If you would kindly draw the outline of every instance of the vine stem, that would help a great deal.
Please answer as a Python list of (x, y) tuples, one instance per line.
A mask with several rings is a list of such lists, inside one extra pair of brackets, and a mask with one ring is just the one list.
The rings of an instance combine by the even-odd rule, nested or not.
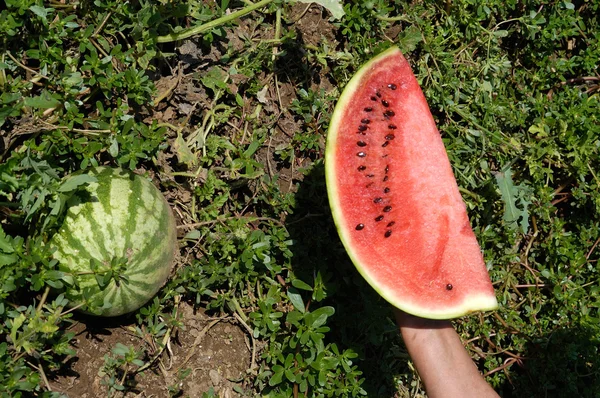
[(255, 10), (270, 4), (274, 0), (262, 0), (261, 2), (255, 3), (235, 12), (216, 19), (201, 25), (186, 29), (179, 32), (157, 37), (157, 43), (166, 43), (185, 39), (205, 32), (213, 28), (233, 20), (250, 13)]
[(374, 12), (373, 11), (373, 16), (377, 19), (386, 22), (399, 22), (397, 21), (409, 22), (408, 18), (406, 16), (402, 15), (393, 17), (385, 16), (380, 15)]
[(37, 307), (35, 311), (39, 313), (42, 309), (42, 308), (46, 301), (50, 291), (50, 287), (47, 286)]

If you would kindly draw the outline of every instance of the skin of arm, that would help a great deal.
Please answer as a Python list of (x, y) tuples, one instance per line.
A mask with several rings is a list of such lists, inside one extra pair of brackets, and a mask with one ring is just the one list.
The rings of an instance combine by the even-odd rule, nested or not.
[(448, 321), (424, 319), (410, 315), (399, 310), (395, 310), (396, 319), (408, 351), (425, 386), (429, 398), (452, 398), (456, 397), (467, 398), (471, 397), (484, 398), (499, 397), (493, 389), (487, 384), (470, 358), (452, 324)]

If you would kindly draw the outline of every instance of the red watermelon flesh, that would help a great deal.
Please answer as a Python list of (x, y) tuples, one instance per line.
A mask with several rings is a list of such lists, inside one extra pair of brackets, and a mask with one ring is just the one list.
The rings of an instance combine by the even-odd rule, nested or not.
[(371, 60), (353, 77), (340, 98), (333, 115), (328, 134), (326, 153), (326, 173), (329, 201), (340, 237), (351, 259), (366, 280), (391, 304), (411, 314), (434, 319), (455, 318), (471, 312), (496, 309), (497, 302), (481, 252), (472, 229), (442, 141), (424, 96), (408, 63), (398, 48), (392, 48)]

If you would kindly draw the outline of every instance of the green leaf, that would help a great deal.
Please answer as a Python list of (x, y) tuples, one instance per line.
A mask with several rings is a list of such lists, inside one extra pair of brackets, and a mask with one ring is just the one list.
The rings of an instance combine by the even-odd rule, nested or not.
[(119, 145), (117, 140), (116, 137), (113, 137), (111, 141), (112, 141), (108, 151), (109, 151), (109, 154), (114, 158), (116, 158), (118, 156), (119, 152)]
[(274, 373), (269, 380), (269, 384), (270, 386), (274, 386), (281, 383), (284, 373), (284, 369), (283, 367), (279, 365), (275, 365), (272, 369)]
[(287, 295), (290, 300), (296, 309), (302, 313), (305, 313), (305, 306), (302, 298), (297, 289), (293, 287), (290, 287), (287, 292)]
[(318, 381), (320, 386), (325, 386), (326, 382), (326, 376), (327, 374), (325, 370), (320, 370), (318, 374)]
[(12, 244), (10, 242), (2, 227), (0, 225), (0, 251), (1, 251), (5, 253), (12, 253), (14, 252), (14, 248)]
[(181, 134), (179, 132), (173, 144), (173, 148), (177, 156), (179, 162), (188, 166), (188, 168), (194, 168), (197, 162), (197, 158), (192, 152), (187, 143)]
[(414, 26), (410, 26), (403, 31), (399, 36), (398, 41), (398, 47), (405, 53), (410, 52), (415, 50), (418, 43), (419, 43), (423, 40), (423, 36), (421, 32), (418, 28)]
[(313, 289), (311, 286), (304, 282), (298, 279), (294, 279), (293, 281), (292, 279), (292, 285), (298, 289), (310, 291), (314, 290)]
[(112, 351), (115, 355), (124, 356), (129, 352), (129, 347), (128, 347), (121, 343), (116, 343), (115, 347), (112, 350)]
[(330, 12), (335, 19), (341, 19), (345, 14), (342, 4), (339, 0), (317, 0), (313, 1), (307, 0), (298, 0), (302, 3), (307, 3), (305, 4), (314, 3), (320, 5), (330, 11)]
[(225, 73), (220, 69), (216, 67), (213, 67), (206, 73), (200, 78), (204, 86), (211, 89), (215, 92), (220, 90), (224, 90), (228, 88), (226, 81), (227, 78)]
[(46, 8), (35, 5), (33, 5), (28, 9), (38, 16), (46, 21), (49, 11), (52, 11), (52, 9), (46, 9)]
[(318, 309), (310, 313), (310, 317), (307, 315), (307, 321), (312, 328), (317, 328), (321, 326), (326, 323), (328, 317), (333, 315), (335, 313), (335, 309), (330, 306), (325, 306)]
[(299, 321), (303, 318), (303, 314), (296, 310), (295, 310), (288, 312), (288, 313), (286, 317), (286, 322), (298, 327), (299, 325), (298, 326)]
[(258, 141), (252, 141), (251, 143), (246, 150), (245, 152), (244, 150), (244, 156), (249, 157), (253, 155), (260, 146), (262, 144)]
[(8, 254), (0, 253), (0, 267), (6, 266), (7, 265), (16, 263), (19, 257), (15, 254)]
[[(520, 225), (523, 233), (526, 233), (529, 227), (529, 222), (528, 205), (531, 203), (524, 196), (530, 193), (527, 186), (515, 186), (512, 179), (512, 171), (509, 167), (505, 172), (499, 172), (495, 174), (496, 181), (501, 193), (501, 198), (504, 203), (505, 207), (503, 219), (511, 229), (515, 229)], [(517, 201), (520, 206), (517, 205)]]
[(80, 175), (71, 176), (66, 179), (60, 186), (58, 189), (59, 192), (69, 192), (73, 191), (79, 187), (80, 185), (92, 183), (97, 181), (97, 178), (88, 174), (78, 174)]
[(39, 195), (36, 200), (33, 204), (29, 210), (28, 208), (27, 214), (26, 221), (30, 220), (33, 215), (42, 205), (45, 201), (47, 192), (43, 191), (45, 192), (40, 192)]
[(184, 239), (195, 240), (199, 239), (202, 236), (200, 231), (196, 229), (193, 229), (187, 233), (184, 237)]
[(33, 97), (24, 97), (24, 105), (27, 106), (38, 109), (47, 109), (54, 108), (60, 105), (60, 101), (52, 97), (48, 94), (44, 95)]
[(94, 275), (99, 288), (101, 289), (99, 290), (105, 290), (103, 289), (107, 286), (106, 285), (104, 282), (104, 275), (102, 274), (96, 274)]
[(285, 371), (285, 375), (288, 380), (293, 383), (296, 381), (296, 378), (294, 373), (293, 370), (289, 369), (286, 369)]

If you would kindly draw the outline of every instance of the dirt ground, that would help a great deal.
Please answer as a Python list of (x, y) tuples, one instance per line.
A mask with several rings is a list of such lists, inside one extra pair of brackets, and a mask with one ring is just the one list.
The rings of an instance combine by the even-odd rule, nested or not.
[[(130, 391), (124, 395), (120, 393), (114, 396), (137, 397), (157, 397), (180, 396), (198, 397), (212, 389), (220, 398), (239, 396), (233, 390), (236, 385), (242, 388), (246, 375), (246, 370), (251, 368), (252, 344), (247, 331), (242, 331), (233, 317), (213, 318), (202, 312), (195, 312), (192, 306), (186, 303), (180, 303), (178, 310), (185, 326), (178, 330), (168, 346), (150, 369), (136, 375)], [(101, 372), (106, 355), (110, 355), (113, 347), (118, 343), (134, 347), (139, 350), (145, 348), (152, 352), (158, 350), (155, 345), (134, 333), (135, 324), (112, 324), (104, 320), (81, 319), (75, 322), (71, 329), (76, 335), (74, 343), (78, 356), (69, 360), (70, 372), (49, 382), (53, 391), (60, 392), (70, 397), (88, 398), (109, 396), (109, 389)], [(169, 388), (176, 393), (170, 396)]]

